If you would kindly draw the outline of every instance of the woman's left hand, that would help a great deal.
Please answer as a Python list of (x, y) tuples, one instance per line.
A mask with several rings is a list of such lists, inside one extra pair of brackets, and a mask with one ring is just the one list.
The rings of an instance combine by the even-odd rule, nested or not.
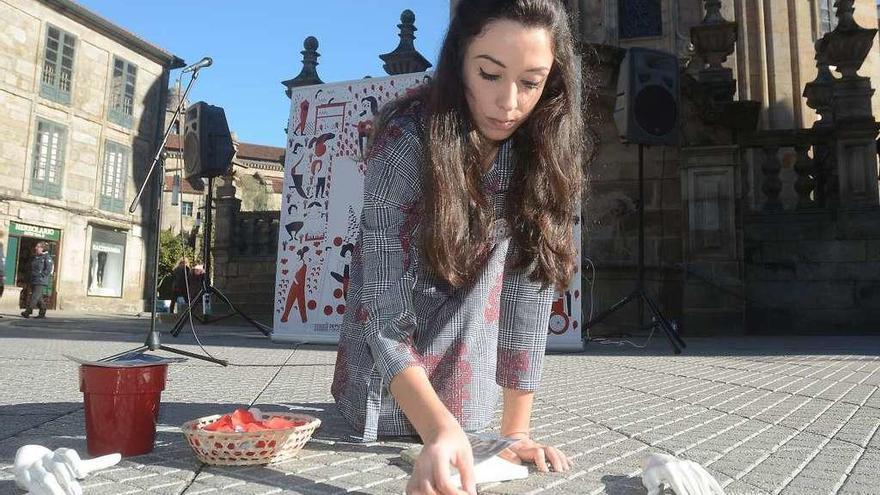
[(557, 472), (564, 472), (570, 470), (572, 463), (565, 454), (555, 447), (543, 445), (529, 438), (523, 438), (518, 441), (500, 453), (499, 456), (507, 460), (515, 463), (530, 462), (534, 463), (541, 472), (550, 472), (550, 467)]

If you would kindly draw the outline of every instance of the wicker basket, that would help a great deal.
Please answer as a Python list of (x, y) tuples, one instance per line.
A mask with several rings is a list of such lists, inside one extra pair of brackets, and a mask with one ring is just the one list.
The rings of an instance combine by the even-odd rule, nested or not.
[(223, 417), (220, 414), (200, 418), (186, 422), (181, 427), (190, 446), (200, 461), (213, 465), (253, 465), (284, 461), (292, 457), (301, 450), (321, 423), (320, 419), (309, 415), (281, 412), (263, 412), (264, 417), (276, 416), (292, 421), (307, 421), (307, 424), (291, 428), (278, 430), (265, 430), (249, 432), (229, 432), (207, 431), (201, 428)]

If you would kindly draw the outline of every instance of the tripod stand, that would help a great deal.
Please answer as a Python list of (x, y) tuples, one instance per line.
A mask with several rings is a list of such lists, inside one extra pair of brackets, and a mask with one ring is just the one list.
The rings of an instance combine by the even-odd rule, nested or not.
[[(177, 320), (170, 333), (176, 338), (181, 331), (188, 317), (195, 316), (200, 322), (205, 323), (215, 322), (237, 314), (266, 336), (271, 336), (272, 329), (253, 319), (239, 309), (218, 289), (211, 284), (211, 271), (210, 240), (212, 225), (213, 187), (213, 177), (208, 177), (207, 196), (205, 211), (205, 223), (203, 237), (205, 272), (203, 282), (197, 295), (191, 300), (186, 309)], [(209, 297), (214, 294), (229, 307), (233, 312), (218, 318), (209, 318), (206, 313), (204, 303), (204, 297)], [(201, 304), (203, 316), (193, 315), (194, 304)]]
[(151, 166), (146, 175), (140, 189), (129, 207), (129, 212), (133, 213), (137, 208), (137, 204), (155, 173), (155, 190), (154, 197), (156, 205), (155, 224), (155, 242), (153, 248), (153, 266), (152, 305), (150, 326), (143, 345), (130, 350), (100, 359), (99, 361), (109, 361), (125, 355), (147, 351), (161, 350), (226, 366), (227, 361), (197, 354), (170, 347), (161, 343), (159, 332), (156, 328), (156, 302), (158, 295), (158, 283), (160, 240), (162, 213), (162, 197), (165, 173), (164, 162), (164, 153), (167, 140), (180, 113), (182, 105), (199, 73), (199, 69), (197, 66), (178, 104), (174, 114), (166, 129), (161, 142), (158, 147)]
[(652, 326), (655, 327), (659, 326), (664, 332), (675, 354), (680, 354), (686, 345), (671, 324), (663, 315), (658, 306), (651, 298), (644, 287), (644, 144), (638, 144), (638, 179), (639, 185), (638, 208), (639, 219), (638, 224), (638, 249), (637, 286), (631, 293), (586, 323), (583, 328), (588, 329), (594, 326), (631, 301), (638, 300), (638, 325), (641, 329), (644, 317), (644, 304), (647, 304), (653, 315), (654, 319)]

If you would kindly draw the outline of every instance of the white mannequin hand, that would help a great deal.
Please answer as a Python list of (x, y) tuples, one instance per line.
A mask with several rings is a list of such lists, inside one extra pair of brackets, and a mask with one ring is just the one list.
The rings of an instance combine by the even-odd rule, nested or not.
[(664, 484), (670, 487), (676, 495), (726, 495), (719, 483), (700, 465), (692, 461), (678, 459), (673, 456), (665, 454), (652, 454), (645, 459), (643, 467), (642, 483), (648, 491), (648, 495), (660, 495), (663, 491)]
[(43, 446), (35, 445), (26, 445), (17, 450), (14, 465), (14, 469), (16, 484), (21, 488), (29, 491), (29, 495), (82, 495), (82, 489), (76, 479), (82, 479), (91, 472), (109, 467), (119, 462), (121, 458), (120, 454), (112, 454), (94, 459), (83, 461), (73, 449), (59, 448), (53, 452)]
[(54, 455), (55, 459), (65, 464), (72, 469), (73, 474), (76, 479), (83, 479), (89, 474), (93, 472), (111, 467), (116, 464), (121, 460), (121, 455), (117, 453), (103, 456), (88, 460), (82, 460), (74, 449), (60, 448), (55, 450)]
[(73, 470), (66, 464), (60, 460), (57, 453), (42, 458), (43, 467), (50, 475), (46, 477), (50, 480), (53, 476), (65, 495), (82, 495), (82, 490), (74, 475)]

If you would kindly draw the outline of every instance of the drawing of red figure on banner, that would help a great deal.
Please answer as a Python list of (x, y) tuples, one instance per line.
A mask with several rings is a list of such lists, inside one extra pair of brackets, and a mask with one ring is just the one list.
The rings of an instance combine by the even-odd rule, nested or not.
[(310, 248), (304, 247), (297, 252), (302, 265), (297, 270), (289, 287), (285, 304), (284, 311), (281, 317), (281, 322), (287, 322), (294, 304), (297, 303), (301, 321), (304, 323), (308, 321), (306, 310), (307, 302), (306, 303), (305, 282), (306, 274), (308, 267), (304, 260), (305, 254)]
[(292, 132), (295, 134), (304, 135), (308, 117), (308, 112), (310, 104), (308, 100), (301, 101), (299, 106), (300, 110), (298, 117), (298, 123)]
[(309, 170), (314, 184), (314, 199), (318, 200), (326, 198), (329, 193), (329, 187), (328, 183), (332, 167), (332, 154), (327, 154), (327, 143), (335, 138), (336, 134), (330, 132), (326, 132), (317, 137), (312, 138), (309, 142), (308, 147), (312, 150), (314, 158), (311, 161)]

